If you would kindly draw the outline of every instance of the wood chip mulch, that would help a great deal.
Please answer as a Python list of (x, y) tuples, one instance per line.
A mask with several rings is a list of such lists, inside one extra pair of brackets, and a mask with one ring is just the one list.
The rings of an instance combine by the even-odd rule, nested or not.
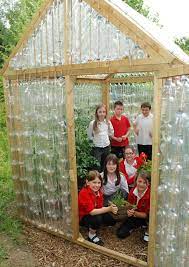
[[(50, 234), (40, 230), (30, 225), (24, 225), (24, 235), (26, 239), (27, 244), (37, 261), (37, 267), (102, 267), (100, 266), (107, 267), (127, 267), (127, 264), (103, 255), (68, 241), (64, 239)], [(137, 230), (132, 233), (131, 236), (123, 240), (119, 240), (116, 236), (115, 233), (117, 226), (113, 227), (107, 227), (100, 230), (99, 234), (104, 242), (104, 246), (113, 250), (127, 254), (127, 255), (135, 257), (145, 261), (147, 260), (147, 244), (141, 240), (142, 236), (141, 230)], [(87, 232), (85, 228), (81, 228), (82, 235), (86, 238)]]

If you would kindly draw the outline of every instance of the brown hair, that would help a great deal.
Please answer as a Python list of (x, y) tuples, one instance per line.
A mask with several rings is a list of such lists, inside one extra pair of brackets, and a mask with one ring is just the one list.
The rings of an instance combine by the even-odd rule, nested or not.
[[(130, 145), (126, 146), (124, 149), (124, 154), (125, 154), (125, 152), (127, 149), (131, 149), (133, 152), (134, 153), (135, 153), (135, 149), (134, 146)], [(124, 156), (125, 159), (125, 155)]]
[(151, 179), (151, 173), (147, 171), (143, 170), (139, 171), (136, 177), (135, 183), (137, 181), (138, 177), (139, 177), (143, 178), (146, 182), (150, 183)]
[[(100, 104), (96, 107), (95, 114), (95, 119), (93, 125), (93, 130), (94, 132), (98, 132), (99, 128), (98, 130), (98, 121), (99, 123), (98, 114), (97, 113), (100, 108), (105, 108), (106, 112), (106, 116), (107, 116), (107, 112), (106, 107), (104, 104)], [(107, 118), (105, 116), (106, 122), (109, 126), (109, 124)]]
[(99, 179), (101, 182), (101, 187), (103, 182), (103, 181), (101, 176), (99, 172), (96, 170), (91, 170), (90, 172), (89, 170), (88, 177), (85, 179), (88, 181), (92, 181), (96, 179), (96, 178), (100, 178)]
[(119, 101), (116, 101), (114, 104), (114, 108), (115, 110), (116, 106), (123, 106), (123, 102)]
[(145, 102), (141, 104), (141, 108), (149, 108), (150, 111), (151, 109), (151, 104), (149, 102)]
[(106, 157), (104, 165), (104, 178), (103, 176), (104, 183), (102, 184), (106, 185), (107, 183), (108, 178), (107, 175), (107, 170), (106, 166), (108, 162), (114, 162), (112, 163), (117, 165), (117, 166), (115, 171), (117, 179), (115, 182), (115, 186), (119, 185), (121, 180), (119, 169), (119, 161), (115, 154), (110, 154)]

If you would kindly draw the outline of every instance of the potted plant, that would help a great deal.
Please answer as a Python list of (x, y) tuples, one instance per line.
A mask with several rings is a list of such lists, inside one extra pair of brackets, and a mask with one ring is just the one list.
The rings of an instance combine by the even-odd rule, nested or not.
[(117, 214), (112, 214), (113, 218), (117, 221), (120, 221), (126, 218), (127, 216), (127, 210), (132, 209), (136, 209), (136, 205), (133, 205), (131, 204), (123, 198), (122, 193), (119, 191), (117, 191), (111, 201), (109, 201), (110, 206), (112, 204), (113, 204), (117, 206), (118, 207), (118, 211)]

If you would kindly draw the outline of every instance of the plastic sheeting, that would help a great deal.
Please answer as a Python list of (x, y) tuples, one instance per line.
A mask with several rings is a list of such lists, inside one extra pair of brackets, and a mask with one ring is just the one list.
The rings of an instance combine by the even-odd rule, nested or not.
[(161, 136), (160, 149), (161, 153), (160, 170), (160, 184), (158, 190), (158, 210), (157, 215), (158, 219), (157, 230), (156, 266), (161, 267), (178, 267), (176, 266), (185, 267), (189, 266), (188, 248), (189, 246), (189, 166), (189, 76), (178, 76), (174, 78), (167, 79), (163, 88), (161, 118)]
[(66, 119), (65, 112), (65, 80), (61, 77), (58, 79), (49, 80), (17, 81), (7, 83), (8, 107), (9, 110), (8, 117), (10, 128), (10, 133), (12, 162), (13, 178), (15, 182), (18, 209), (21, 215), (26, 219), (28, 219), (39, 225), (44, 225), (54, 231), (60, 231), (68, 237), (72, 236), (71, 219), (71, 202), (69, 182), (70, 181), (69, 172)]

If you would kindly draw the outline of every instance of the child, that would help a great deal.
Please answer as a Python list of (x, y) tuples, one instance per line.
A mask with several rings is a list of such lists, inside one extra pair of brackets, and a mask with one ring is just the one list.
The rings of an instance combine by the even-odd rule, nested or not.
[(108, 155), (105, 161), (105, 166), (104, 171), (101, 175), (103, 178), (104, 183), (103, 183), (104, 203), (105, 206), (108, 205), (108, 201), (111, 201), (113, 197), (118, 190), (120, 190), (122, 194), (125, 199), (127, 198), (129, 192), (128, 187), (127, 181), (123, 175), (119, 173), (119, 163), (118, 159), (115, 154), (112, 154)]
[(124, 158), (120, 163), (119, 168), (120, 172), (124, 175), (130, 188), (134, 186), (134, 182), (136, 177), (137, 171), (138, 168), (145, 162), (146, 156), (144, 153), (141, 153), (139, 157), (135, 155), (135, 151), (133, 147), (131, 146), (127, 146), (124, 151)]
[(101, 166), (97, 168), (101, 173), (102, 171), (104, 166), (104, 162), (107, 155), (109, 154), (110, 150), (110, 142), (109, 137), (113, 136), (114, 132), (113, 127), (110, 121), (108, 121), (106, 117), (107, 115), (105, 105), (102, 104), (97, 106), (95, 113), (95, 120), (91, 121), (89, 125), (88, 132), (88, 136), (90, 140), (92, 140), (94, 145), (93, 150), (93, 156), (96, 158), (100, 165)]
[(111, 226), (115, 224), (115, 221), (109, 213), (110, 212), (116, 214), (118, 209), (115, 205), (112, 205), (107, 207), (103, 207), (103, 196), (101, 190), (102, 183), (102, 179), (99, 173), (100, 172), (93, 170), (95, 171), (90, 171), (87, 179), (86, 180), (86, 186), (82, 188), (82, 189), (79, 193), (78, 201), (79, 207), (79, 213), (80, 225), (88, 227), (89, 231), (88, 235), (88, 239), (89, 241), (98, 245), (102, 245), (103, 243), (101, 239), (96, 235), (96, 232), (102, 224), (108, 225)]
[[(136, 185), (130, 192), (128, 197), (128, 201), (132, 204), (137, 205), (137, 208), (128, 210), (127, 211), (128, 218), (123, 223), (117, 231), (117, 236), (120, 238), (124, 238), (130, 235), (130, 234), (132, 230), (141, 226), (146, 225), (146, 220), (148, 220), (148, 218), (150, 207), (150, 187), (149, 183), (150, 179), (150, 175), (148, 172), (142, 171), (138, 174), (136, 181)], [(147, 241), (147, 238), (143, 239)]]
[(142, 114), (138, 115), (133, 125), (134, 131), (136, 135), (136, 141), (138, 148), (139, 155), (142, 151), (143, 152), (147, 155), (147, 159), (151, 160), (152, 158), (152, 139), (153, 115), (150, 113), (151, 107), (150, 103), (146, 102), (141, 104), (141, 108)]
[(127, 117), (123, 115), (122, 115), (124, 108), (123, 103), (120, 101), (116, 101), (114, 104), (114, 115), (110, 120), (113, 126), (114, 130), (114, 136), (111, 137), (111, 153), (115, 153), (118, 158), (123, 158), (123, 151), (125, 147), (129, 144), (128, 138), (130, 131), (130, 123)]

